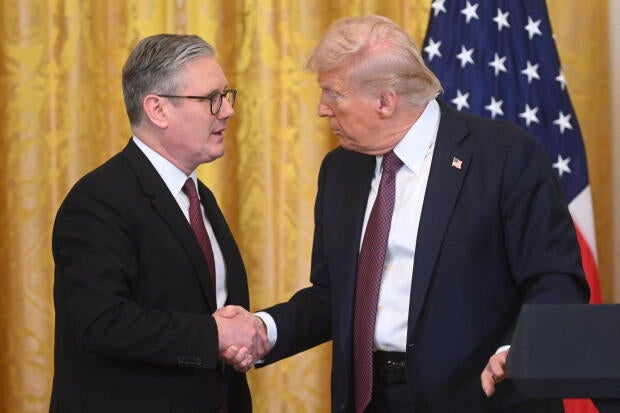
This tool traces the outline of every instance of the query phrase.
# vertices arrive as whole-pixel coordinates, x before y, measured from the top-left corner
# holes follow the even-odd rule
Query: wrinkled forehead
[[[353,86],[349,76],[349,70],[344,66],[340,66],[335,68],[327,70],[317,72],[317,81],[319,85],[322,89],[333,90],[337,90],[341,91],[349,89]]]

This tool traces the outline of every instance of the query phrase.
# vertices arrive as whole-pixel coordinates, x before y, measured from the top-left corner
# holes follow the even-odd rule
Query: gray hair
[[[306,67],[315,72],[322,72],[346,66],[349,80],[366,93],[379,93],[387,87],[391,88],[413,105],[422,105],[435,98],[443,90],[437,78],[425,64],[418,47],[408,34],[391,20],[382,16],[371,15],[358,17],[349,17],[336,20],[329,28],[308,59]]]
[[[151,93],[158,94],[175,94],[177,86],[176,79],[183,65],[195,59],[203,56],[214,57],[216,52],[212,46],[196,35],[159,34],[141,39],[128,58],[123,68],[122,77],[122,87],[126,110],[132,127],[141,123],[143,116],[142,103],[145,96]]]

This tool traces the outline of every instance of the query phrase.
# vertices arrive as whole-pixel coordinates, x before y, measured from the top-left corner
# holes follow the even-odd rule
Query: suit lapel
[[[147,158],[131,140],[122,152],[134,170],[141,184],[144,193],[152,198],[152,205],[186,251],[195,269],[206,299],[213,310],[217,308],[215,293],[210,284],[208,267],[198,242],[187,220],[180,209],[178,204],[155,169]]]
[[[205,213],[214,233],[221,251],[226,269],[226,284],[228,295],[227,303],[238,305],[249,308],[249,300],[247,284],[247,279],[242,259],[232,234],[220,209],[217,204],[216,200],[212,193],[202,182],[198,181],[198,188],[202,204],[205,209]]]
[[[412,282],[408,328],[408,341],[411,341],[413,333],[425,300],[441,245],[471,161],[471,153],[458,144],[465,137],[469,130],[452,109],[440,103],[441,111],[441,118],[438,132],[418,231]]]

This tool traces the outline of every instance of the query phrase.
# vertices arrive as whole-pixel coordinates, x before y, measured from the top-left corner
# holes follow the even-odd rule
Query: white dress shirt
[[[188,178],[192,178],[196,186],[197,179],[195,170],[188,177],[180,170],[168,160],[156,152],[144,143],[137,137],[133,135],[133,141],[146,156],[163,180],[178,204],[189,223],[189,198],[182,190],[185,183]],[[201,208],[203,219],[211,244],[214,256],[216,275],[216,299],[218,308],[224,306],[227,298],[226,279],[226,267],[221,250],[214,233],[211,225],[206,217],[203,205],[201,204]]]
[[[414,259],[418,229],[440,117],[438,102],[431,100],[423,113],[393,150],[404,165],[396,172],[395,195],[395,203],[386,254],[379,296],[375,329],[375,350],[404,352],[406,349],[407,329]],[[383,156],[377,156],[375,173],[372,181],[363,225],[362,242],[368,219],[376,198],[381,176]]]

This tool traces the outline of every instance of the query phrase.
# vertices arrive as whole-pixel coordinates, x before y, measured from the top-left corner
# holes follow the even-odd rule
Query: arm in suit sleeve
[[[589,289],[583,272],[575,229],[561,188],[544,150],[535,137],[528,135],[523,139],[517,140],[512,146],[505,161],[501,205],[504,228],[504,240],[507,256],[515,282],[519,290],[520,304],[587,303],[589,296]],[[519,403],[521,397],[509,379],[498,384],[493,398],[496,405],[500,407],[510,406]],[[510,344],[516,318],[501,343]]]
[[[69,329],[78,345],[87,351],[113,358],[143,362],[206,368],[215,368],[218,352],[218,335],[215,321],[208,311],[176,312],[177,302],[168,301],[172,293],[154,284],[144,288],[142,280],[150,270],[144,266],[145,257],[158,252],[148,252],[144,240],[143,225],[134,224],[142,219],[137,214],[153,213],[130,207],[131,201],[123,202],[122,197],[127,195],[102,179],[83,179],[72,190],[61,207],[56,219],[53,236],[53,253],[56,264],[55,293],[56,312],[61,312],[58,318],[65,321],[61,328]],[[170,256],[171,269],[183,270],[186,263],[176,263],[178,256]],[[185,299],[181,294],[176,301]]]
[[[273,316],[277,329],[277,340],[275,345],[265,358],[265,365],[305,350],[331,339],[331,280],[324,245],[324,232],[322,216],[323,212],[323,198],[322,193],[325,187],[326,166],[324,161],[319,172],[318,185],[318,191],[315,203],[315,226],[313,242],[311,275],[310,280],[312,285],[295,293],[289,301],[263,310]]]
[[[522,294],[522,304],[543,303],[569,303],[588,302],[589,290],[583,273],[576,233],[561,189],[554,172],[542,147],[535,137],[527,134],[526,139],[517,140],[506,158],[501,205],[505,231],[505,243],[509,262],[517,284],[521,286]]]

